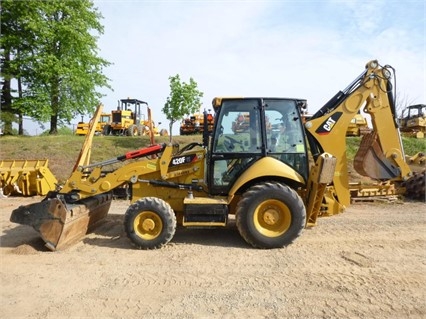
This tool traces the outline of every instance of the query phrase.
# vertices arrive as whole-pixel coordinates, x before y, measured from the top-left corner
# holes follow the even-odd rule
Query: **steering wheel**
[[[243,146],[243,142],[241,141],[239,141],[229,136],[225,136],[224,145],[226,150],[229,151],[234,151],[235,149],[235,144],[239,144],[242,150],[244,150]]]

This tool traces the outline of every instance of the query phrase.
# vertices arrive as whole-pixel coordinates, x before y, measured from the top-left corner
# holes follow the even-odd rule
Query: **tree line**
[[[22,117],[27,116],[41,122],[50,122],[49,134],[56,134],[60,123],[68,123],[78,114],[92,113],[102,96],[98,91],[102,87],[110,88],[109,80],[103,73],[104,68],[112,64],[98,55],[97,36],[103,33],[103,27],[100,22],[101,15],[90,0],[47,1],[39,0],[25,1],[3,0],[0,7],[1,21],[0,51],[1,81],[1,120],[4,124],[4,134],[12,133],[12,122],[19,123],[19,134],[23,134]]]
[[[102,73],[111,63],[99,56],[97,44],[98,37],[105,31],[100,21],[102,16],[91,0],[39,0],[25,1],[3,0],[0,7],[1,21],[0,51],[1,83],[1,105],[0,120],[4,125],[4,134],[12,134],[12,123],[18,123],[18,134],[23,135],[23,116],[30,117],[39,122],[50,122],[49,134],[57,134],[59,125],[69,123],[77,114],[92,114],[103,96],[97,91],[101,88],[106,87],[112,90],[108,78]],[[162,110],[170,122],[170,133],[173,124],[188,114],[194,113],[201,108],[200,99],[204,94],[197,89],[197,84],[191,77],[188,83],[182,82],[177,74],[169,77],[171,92]]]

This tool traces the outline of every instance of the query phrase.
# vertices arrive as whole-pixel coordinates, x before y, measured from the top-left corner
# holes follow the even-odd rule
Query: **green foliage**
[[[66,126],[60,126],[57,131],[57,134],[55,135],[68,135],[66,136],[74,135],[74,133],[72,129]],[[47,130],[40,134],[40,136],[45,136],[50,134],[50,132],[51,131]]]
[[[172,130],[173,124],[177,121],[181,120],[185,116],[194,113],[200,109],[201,105],[200,100],[204,94],[197,89],[197,83],[190,77],[189,83],[181,82],[179,74],[174,75],[169,77],[170,85],[170,94],[162,110],[162,111],[166,116],[170,123],[169,125],[170,133],[170,140],[172,137]]]
[[[18,113],[30,116],[37,120],[51,122],[50,133],[57,133],[57,127],[62,123],[68,123],[78,114],[93,113],[102,95],[96,91],[101,87],[106,87],[110,88],[107,77],[102,74],[104,68],[111,64],[98,56],[97,39],[96,34],[103,34],[103,28],[99,21],[102,17],[93,4],[92,0],[70,0],[66,1],[58,0],[45,1],[41,0],[23,1],[3,0],[1,11],[1,22],[2,34],[1,38],[2,56],[8,57],[2,65],[2,78],[20,80],[22,90],[18,92],[18,96],[13,96],[13,110]]]
[[[62,182],[68,178],[77,159],[85,139],[83,136],[72,135],[49,135],[47,131],[46,133],[38,136],[25,137],[19,136],[4,136],[0,137],[1,146],[0,149],[0,158],[5,159],[48,159],[50,169],[58,180]],[[91,162],[97,162],[106,160],[120,156],[130,151],[139,149],[150,145],[150,140],[148,136],[144,136],[136,138],[131,138],[120,136],[94,136],[91,153]],[[178,136],[172,141],[183,146],[193,141],[194,136]],[[156,137],[156,142],[160,143],[167,142],[168,138],[167,136]],[[63,130],[59,128],[59,133]]]
[[[404,146],[404,151],[406,154],[411,156],[416,154],[417,152],[421,152],[426,153],[426,139],[420,139],[412,137],[402,137],[402,141]]]
[[[408,155],[414,155],[418,152],[426,152],[426,139],[419,139],[411,137],[402,137],[402,142],[405,154]],[[357,152],[361,141],[361,137],[347,137],[346,140],[347,144],[347,148],[346,150],[348,159],[353,159]]]
[[[0,137],[1,144],[0,151],[0,158],[7,159],[49,159],[49,167],[57,178],[58,180],[63,181],[68,178],[76,161],[85,138],[81,136],[71,135],[57,135],[53,136],[47,134],[42,136],[28,137],[6,136]],[[93,140],[92,153],[91,158],[93,162],[97,162],[102,161],[120,156],[132,150],[136,150],[149,145],[150,141],[148,136],[136,138],[128,138],[120,136],[95,136]],[[407,138],[403,138],[403,144],[407,155],[413,155],[425,149],[425,139]],[[348,153],[348,160],[352,161],[359,146],[360,138],[356,137],[347,137]],[[192,142],[196,141],[201,143],[201,135],[177,136],[173,139],[173,143],[177,143],[182,147]],[[162,143],[167,141],[168,137],[164,136],[156,137],[156,143]]]
[[[361,141],[361,137],[347,137],[346,140],[347,146],[346,151],[348,159],[352,159],[355,157],[356,153],[357,152]]]

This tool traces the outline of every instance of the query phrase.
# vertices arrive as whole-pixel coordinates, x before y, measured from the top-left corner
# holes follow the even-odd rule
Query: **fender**
[[[259,178],[266,177],[273,177],[274,179],[281,178],[293,180],[299,184],[303,185],[306,183],[305,179],[292,168],[288,165],[272,157],[264,157],[256,162],[246,170],[244,172],[236,181],[228,193],[231,198],[241,187],[247,183]]]

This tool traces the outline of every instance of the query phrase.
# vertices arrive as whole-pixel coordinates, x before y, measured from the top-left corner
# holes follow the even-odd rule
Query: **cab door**
[[[215,119],[216,125],[211,144],[210,151],[210,158],[208,172],[208,180],[210,191],[214,195],[227,194],[230,188],[245,169],[252,163],[261,157],[264,150],[264,145],[262,142],[261,109],[261,99],[228,99],[223,101],[218,113]]]

